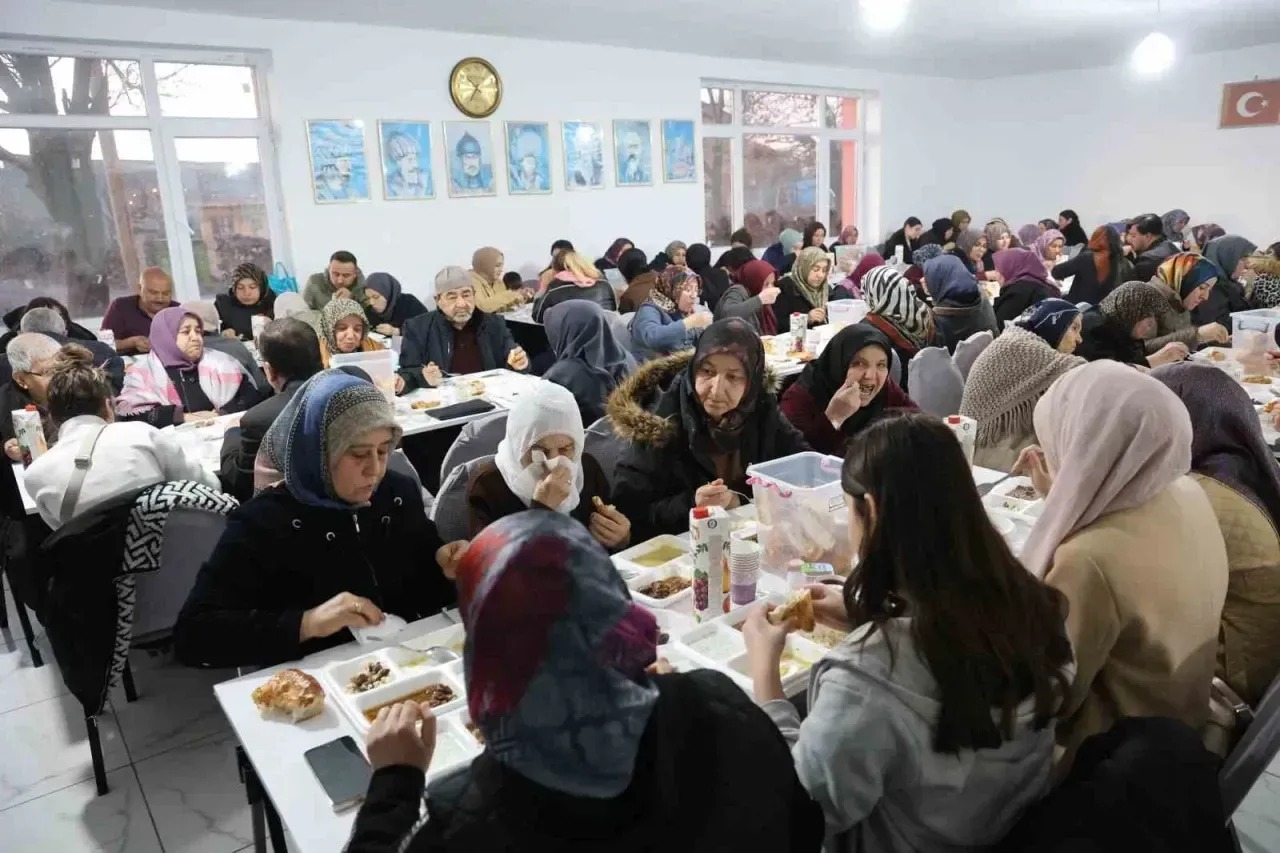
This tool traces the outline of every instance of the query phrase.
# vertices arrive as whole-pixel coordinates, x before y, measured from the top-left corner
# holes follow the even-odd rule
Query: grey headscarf
[[[1256,244],[1239,235],[1226,235],[1210,240],[1202,251],[1204,257],[1216,265],[1226,278],[1234,280],[1234,273],[1241,259],[1251,255],[1257,248]]]
[[[1161,217],[1163,225],[1164,235],[1168,240],[1180,243],[1184,241],[1182,230],[1189,222],[1189,215],[1184,209],[1172,209]]]

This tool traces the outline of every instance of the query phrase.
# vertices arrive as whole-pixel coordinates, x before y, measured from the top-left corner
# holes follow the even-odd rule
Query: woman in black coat
[[[544,322],[544,315],[551,308],[566,301],[578,299],[592,301],[605,311],[618,311],[617,297],[611,284],[605,279],[600,271],[574,252],[566,252],[560,254],[553,263],[553,276],[544,292],[535,299],[532,310],[532,318],[537,322]]]
[[[719,300],[731,285],[730,276],[726,269],[711,266],[711,250],[706,244],[696,243],[688,247],[686,258],[687,267],[698,275],[701,282],[701,301],[706,307],[714,312]]]
[[[775,397],[767,388],[763,344],[746,320],[731,318],[715,322],[702,333],[694,353],[678,353],[646,364],[611,396],[607,409],[616,435],[630,444],[617,466],[614,497],[620,511],[631,520],[635,542],[663,533],[676,534],[688,529],[688,511],[696,506],[719,505],[732,508],[749,499],[746,467],[810,449],[802,436],[782,415]]]
[[[1105,225],[1097,228],[1088,242],[1088,246],[1073,257],[1054,266],[1050,273],[1055,280],[1060,281],[1074,277],[1068,295],[1072,302],[1098,305],[1118,286],[1129,279],[1132,273],[1132,264],[1124,255],[1118,233]]]
[[[996,269],[1002,280],[1001,289],[994,303],[995,315],[1002,325],[1018,318],[1026,311],[1045,299],[1061,297],[1061,292],[1057,285],[1049,278],[1043,261],[1029,249],[1008,249],[996,252],[994,258]]]
[[[428,309],[413,294],[405,292],[397,278],[386,273],[377,272],[369,275],[366,280],[364,293],[365,309],[369,325],[372,330],[388,336],[399,334],[408,320],[427,313]]]
[[[280,473],[263,479],[280,479],[233,513],[217,546],[201,569],[175,626],[175,653],[186,665],[219,667],[276,664],[352,640],[350,630],[378,625],[389,612],[409,622],[432,615],[453,603],[456,591],[439,566],[450,567],[463,543],[442,546],[434,526],[426,517],[420,491],[411,478],[386,470],[387,458],[402,434],[390,405],[373,384],[335,369],[318,374],[299,389],[268,432],[258,457]]]
[[[227,292],[215,296],[215,304],[224,335],[232,331],[241,340],[252,339],[252,317],[260,315],[272,319],[275,293],[269,289],[266,273],[254,263],[242,263],[233,270]]]
[[[605,415],[606,401],[615,388],[636,370],[636,361],[617,341],[602,310],[594,303],[580,299],[566,302],[545,314],[546,334],[556,361],[543,375],[544,380],[558,384],[572,392],[577,402],[583,425],[588,427]]]

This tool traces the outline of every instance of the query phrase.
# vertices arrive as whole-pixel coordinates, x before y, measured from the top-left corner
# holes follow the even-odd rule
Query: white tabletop
[[[514,309],[508,312],[503,312],[499,315],[509,322],[537,326],[542,326],[543,324],[534,320],[532,316],[533,308],[532,302]]]

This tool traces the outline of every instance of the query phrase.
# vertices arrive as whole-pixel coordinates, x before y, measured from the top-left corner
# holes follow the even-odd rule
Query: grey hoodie
[[[808,691],[809,715],[802,724],[790,701],[769,701],[763,705],[792,748],[799,779],[826,814],[826,853],[906,853],[910,851],[959,851],[985,848],[1002,840],[1026,807],[1048,792],[1054,744],[1053,724],[1039,731],[1033,730],[1034,702],[1029,700],[1018,707],[1014,739],[997,748],[941,755],[932,749],[933,727],[940,708],[937,684],[922,659],[915,654],[909,619],[890,620],[862,646],[865,630],[854,631],[813,668]],[[895,654],[891,668],[887,638]]]

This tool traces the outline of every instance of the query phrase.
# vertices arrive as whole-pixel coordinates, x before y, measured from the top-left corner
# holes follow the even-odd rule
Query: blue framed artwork
[[[569,191],[604,188],[603,149],[604,145],[601,124],[592,122],[568,121],[562,123],[562,139],[566,186]]]
[[[651,123],[647,120],[615,120],[613,124],[616,185],[620,187],[639,186],[650,186],[653,182],[653,160]]]
[[[507,122],[505,126],[508,185],[508,194],[545,194],[551,192],[551,177],[549,125],[545,123]]]
[[[694,122],[690,120],[662,120],[663,182],[697,182],[696,152],[694,130]]]
[[[496,194],[494,167],[495,162],[490,123],[486,121],[446,121],[444,125],[444,140],[449,180],[449,196],[457,197],[492,196]]]
[[[382,166],[384,198],[389,200],[426,199],[434,198],[435,192],[432,174],[432,158],[430,124],[425,122],[379,120],[378,125]]]
[[[369,200],[368,171],[364,140],[364,122],[359,120],[307,120],[308,145],[313,185],[313,199],[318,204],[341,203]]]

